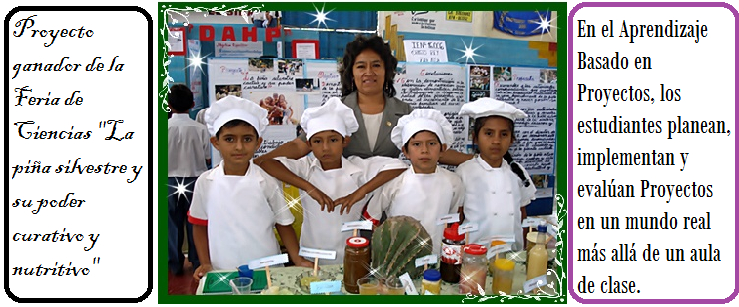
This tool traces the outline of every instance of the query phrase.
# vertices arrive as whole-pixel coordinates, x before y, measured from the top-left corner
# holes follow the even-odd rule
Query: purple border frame
[[[585,304],[709,304],[724,304],[733,300],[739,292],[736,287],[739,282],[737,271],[739,267],[735,260],[735,288],[733,293],[724,299],[585,299],[578,296],[573,286],[573,231],[568,231],[568,261],[569,265],[568,272],[568,287],[571,295],[577,302]],[[733,13],[735,19],[739,16],[739,12],[727,3],[713,2],[709,3],[693,2],[646,2],[642,3],[632,2],[585,2],[577,4],[568,15],[568,69],[569,73],[568,80],[568,86],[570,90],[573,82],[573,16],[580,9],[586,7],[705,7],[718,7],[727,9]],[[568,225],[574,225],[572,212],[574,211],[573,198],[573,157],[571,153],[568,157],[568,192],[571,196],[569,202]],[[568,90],[568,139],[573,140],[573,92]],[[739,56],[737,56],[737,50],[739,46],[739,27],[735,20],[735,79],[739,70]],[[736,244],[737,234],[739,234],[739,227],[735,231],[735,254],[739,254],[739,245]],[[736,105],[736,99],[739,95],[739,85],[735,90],[735,96],[734,100]],[[571,140],[568,145],[569,152],[573,153],[573,143]],[[739,211],[735,211],[735,220],[739,220]],[[736,202],[736,190],[739,190],[739,185],[736,185],[735,196]],[[735,118],[739,118],[738,114],[735,109]],[[737,168],[735,163],[735,177]]]

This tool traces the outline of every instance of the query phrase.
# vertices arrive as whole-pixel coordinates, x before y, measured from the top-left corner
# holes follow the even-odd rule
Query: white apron
[[[262,179],[250,174],[253,170],[251,166],[245,176],[225,176],[221,170],[220,178],[214,181],[208,197],[208,234],[211,260],[214,270],[230,270],[259,258],[275,255],[280,253],[279,247],[273,231],[275,220],[274,215],[260,186]]]
[[[448,214],[452,205],[453,192],[451,188],[450,183],[438,169],[438,166],[436,172],[431,174],[418,174],[409,169],[404,175],[401,188],[395,195],[391,205],[387,211],[387,217],[404,215],[412,217],[419,220],[431,237],[433,246],[432,253],[439,255],[441,251],[441,241],[443,237],[443,233],[444,225],[436,225],[437,219]]]
[[[470,242],[479,243],[489,246],[493,237],[506,237],[509,243],[513,243],[512,250],[522,250],[523,244],[523,237],[521,223],[520,204],[515,201],[514,193],[518,193],[517,186],[511,177],[514,176],[506,162],[502,167],[489,170],[479,169],[479,176],[471,176],[469,182],[465,182],[466,190],[465,206],[464,207],[465,219],[478,224],[480,230],[470,233]]]
[[[304,216],[301,233],[300,246],[305,247],[326,250],[334,250],[338,253],[335,260],[320,259],[319,264],[343,264],[344,251],[346,240],[352,235],[352,231],[341,232],[341,227],[344,222],[356,221],[360,219],[362,210],[367,198],[353,205],[349,213],[340,214],[340,207],[336,208],[333,212],[321,211],[321,206],[311,197],[301,190],[301,200]],[[358,186],[345,169],[334,169],[329,171],[315,170],[311,175],[310,182],[332,199],[337,199],[356,191]],[[342,163],[348,163],[345,159]]]

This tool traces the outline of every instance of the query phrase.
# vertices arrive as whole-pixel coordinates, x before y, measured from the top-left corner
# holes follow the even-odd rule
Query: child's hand
[[[193,275],[194,279],[199,282],[202,277],[208,272],[213,270],[213,268],[211,264],[201,264],[196,270]]]
[[[365,195],[358,191],[356,191],[346,196],[340,198],[335,201],[334,200],[334,204],[339,205],[340,203],[341,207],[340,214],[343,214],[344,212],[349,213],[349,212],[354,204],[362,200],[365,196]]]
[[[327,206],[328,208],[328,212],[333,212],[334,205],[334,201],[324,193],[320,190],[316,188],[315,188],[310,191],[306,193],[310,196],[315,200],[316,200],[321,207],[321,211],[324,211]]]
[[[300,259],[301,259],[299,264],[297,264],[297,266],[311,268],[311,270],[314,266],[314,262],[310,261],[307,260],[301,257]],[[320,271],[320,266],[318,268]]]

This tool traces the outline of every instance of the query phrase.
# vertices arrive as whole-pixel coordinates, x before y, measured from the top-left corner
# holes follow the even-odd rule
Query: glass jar
[[[343,270],[343,282],[345,290],[350,293],[357,294],[359,293],[359,287],[356,280],[368,276],[371,257],[370,251],[369,240],[364,237],[349,237],[346,242]]]
[[[503,258],[498,258],[500,259],[490,261],[492,262],[495,269],[493,276],[492,291],[494,295],[499,295],[501,291],[506,295],[512,294],[511,293],[513,278],[513,272],[515,265],[513,261]]]
[[[462,256],[463,256],[462,266],[460,276],[459,290],[461,294],[470,293],[476,295],[480,294],[479,289],[484,289],[488,271],[487,248],[484,246],[476,244],[472,244],[464,247]]]
[[[507,243],[501,240],[493,240],[490,247],[491,250],[490,252],[495,254],[488,255],[489,257],[489,271],[494,277],[495,265],[495,261],[498,259],[506,259],[508,253],[511,249],[504,249],[499,252],[491,251],[499,248],[503,248],[501,247]]]
[[[433,268],[428,270],[424,271],[422,283],[422,295],[427,295],[427,292],[434,295],[440,295],[441,291],[441,273]]]

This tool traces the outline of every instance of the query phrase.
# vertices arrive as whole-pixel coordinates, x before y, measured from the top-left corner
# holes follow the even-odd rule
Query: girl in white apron
[[[535,197],[535,188],[527,172],[517,163],[512,161],[507,149],[515,139],[513,120],[528,117],[524,112],[505,102],[489,98],[481,98],[462,106],[459,115],[468,115],[475,119],[473,141],[477,146],[479,152],[474,158],[459,165],[456,171],[464,183],[466,194],[463,212],[465,219],[478,225],[478,231],[469,232],[470,243],[477,243],[488,246],[493,239],[502,240],[512,244],[512,250],[517,251],[523,249],[523,231],[521,222],[525,215],[525,208]]]
[[[419,221],[431,237],[433,252],[439,255],[444,225],[437,225],[437,219],[449,214],[457,213],[464,200],[464,187],[459,177],[453,173],[437,165],[439,157],[454,140],[452,127],[448,120],[437,110],[429,109],[417,109],[400,118],[396,126],[391,133],[391,139],[395,144],[411,161],[412,166],[398,177],[385,184],[380,191],[369,201],[365,217],[377,225],[384,211],[388,217],[403,215],[413,217]]]

